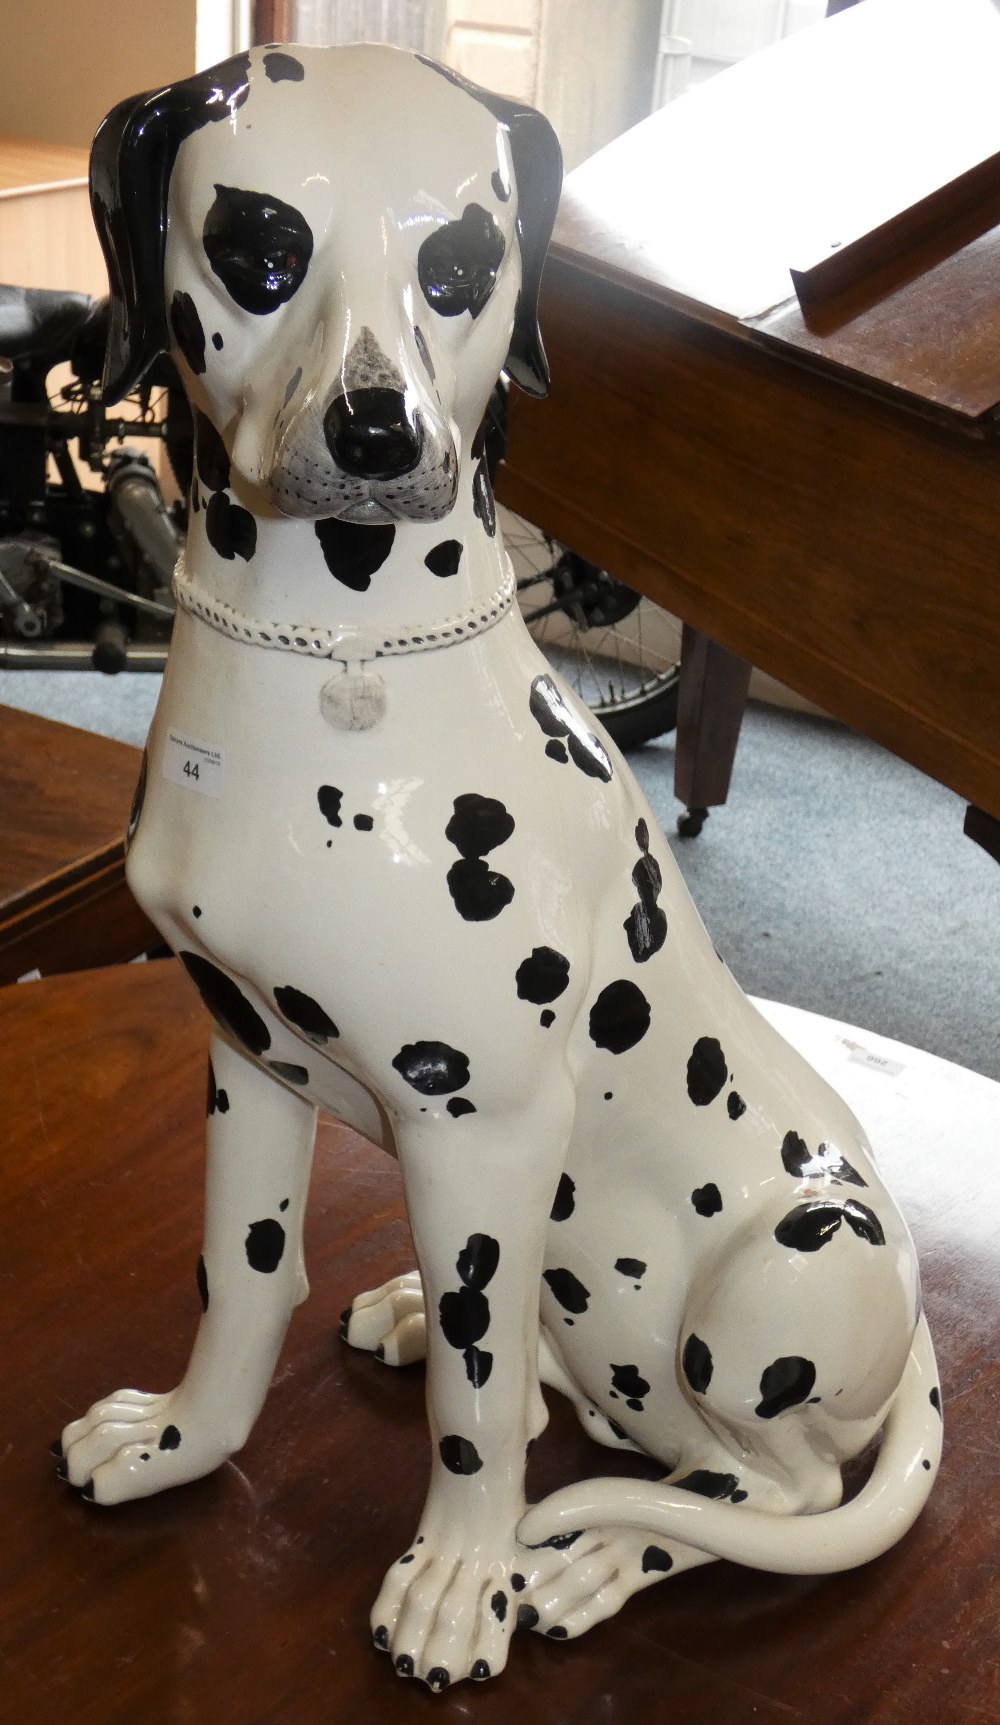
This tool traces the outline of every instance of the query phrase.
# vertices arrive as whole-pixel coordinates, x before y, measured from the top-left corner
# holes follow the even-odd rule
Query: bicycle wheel
[[[554,667],[603,724],[620,748],[634,748],[675,729],[679,678],[679,646],[676,626],[657,606],[507,510],[500,509],[503,537],[514,567],[520,607],[531,634]]]

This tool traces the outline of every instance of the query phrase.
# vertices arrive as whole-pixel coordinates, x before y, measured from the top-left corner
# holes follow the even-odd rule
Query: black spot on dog
[[[727,1111],[730,1119],[736,1122],[746,1111],[746,1104],[742,1097],[735,1090],[730,1092],[727,1101]]]
[[[465,1287],[442,1295],[439,1304],[439,1319],[442,1332],[450,1345],[460,1351],[481,1340],[489,1328],[490,1318],[489,1303],[485,1295],[476,1289]]]
[[[724,1473],[703,1469],[695,1469],[683,1479],[671,1482],[677,1487],[710,1499],[720,1500],[729,1499],[738,1488],[739,1484],[738,1477],[731,1473]]]
[[[369,832],[373,830],[374,824],[374,819],[371,815],[358,813],[353,818],[353,824],[356,830],[360,831]]]
[[[835,1147],[828,1144],[821,1144],[815,1153],[811,1152],[805,1142],[797,1133],[791,1131],[786,1134],[781,1147],[781,1159],[786,1172],[798,1179],[810,1179],[827,1178],[840,1183],[847,1183],[865,1187],[867,1183]]]
[[[553,759],[562,764],[568,764],[569,758],[567,750],[563,742],[557,739],[552,739],[546,744],[545,753],[548,758]]]
[[[673,1568],[673,1560],[667,1552],[658,1546],[650,1545],[645,1548],[641,1562],[642,1573],[662,1572],[667,1573]]]
[[[339,1036],[339,1030],[324,1009],[309,995],[289,984],[274,988],[274,995],[277,1006],[285,1019],[301,1030],[319,1045]]]
[[[687,1088],[690,1099],[697,1106],[707,1106],[719,1095],[727,1080],[728,1066],[724,1052],[716,1038],[702,1037],[696,1043],[687,1064]]]
[[[342,584],[355,592],[365,592],[369,589],[372,577],[386,561],[392,550],[396,530],[393,524],[368,525],[346,522],[331,517],[314,521],[314,529],[328,570]]]
[[[555,1020],[556,1014],[550,1009],[544,1009],[540,1015],[539,1021],[542,1028],[549,1028]]]
[[[498,200],[505,203],[509,200],[510,194],[510,187],[506,185],[498,169],[495,169],[491,176],[491,186]]]
[[[201,376],[206,370],[205,333],[194,301],[189,293],[179,290],[173,294],[169,314],[170,325],[179,350],[193,373]]]
[[[271,1059],[267,1064],[269,1069],[286,1082],[292,1085],[302,1086],[309,1084],[309,1074],[307,1069],[300,1064]]]
[[[550,1219],[554,1221],[563,1221],[568,1219],[573,1213],[575,1206],[575,1182],[564,1172],[560,1177],[555,1197],[550,1214]]]
[[[722,1198],[718,1187],[713,1181],[704,1186],[694,1190],[691,1195],[691,1202],[697,1213],[704,1217],[709,1217],[721,1211],[723,1207]]]
[[[940,1416],[942,1413],[942,1404],[939,1386],[934,1386],[929,1393],[929,1399],[931,1404]]]
[[[632,878],[639,901],[631,910],[624,926],[632,955],[637,963],[645,962],[662,948],[667,935],[667,918],[657,902],[662,886],[662,873],[658,864],[649,852],[649,835],[646,821],[639,820],[635,836],[641,855],[632,872]]]
[[[454,812],[445,829],[446,837],[461,853],[461,860],[452,865],[446,877],[450,894],[460,915],[468,921],[492,920],[510,903],[514,895],[514,886],[507,877],[482,860],[484,853],[506,842],[515,830],[514,820],[500,801],[473,793],[465,793],[454,800]]]
[[[624,1052],[635,1046],[648,1031],[651,1019],[651,1010],[647,999],[635,984],[627,980],[618,980],[606,986],[601,992],[591,1009],[589,1017],[589,1034],[595,1045],[616,1054]]]
[[[713,1360],[707,1345],[692,1332],[685,1344],[682,1356],[682,1370],[690,1386],[696,1393],[705,1394],[711,1381],[713,1370]]]
[[[172,1451],[178,1448],[182,1442],[180,1430],[174,1424],[168,1424],[164,1429],[159,1439],[158,1448],[162,1451]]]
[[[636,1364],[625,1364],[617,1365],[612,1363],[610,1368],[612,1373],[612,1392],[626,1397],[628,1406],[635,1411],[642,1411],[642,1400],[649,1393],[650,1385],[640,1373]]]
[[[338,827],[342,826],[341,809],[343,792],[336,787],[329,785],[322,785],[317,792],[317,800],[320,811],[331,826]]]
[[[148,759],[147,752],[144,748],[137,782],[132,801],[126,832],[125,846],[127,851],[136,831],[143,806],[146,788],[148,771]]]
[[[540,1005],[556,1000],[565,990],[568,985],[570,965],[567,958],[551,947],[541,946],[533,949],[529,957],[520,964],[515,974],[516,989],[518,997]]]
[[[203,226],[202,243],[211,268],[233,300],[244,310],[257,316],[269,315],[292,298],[306,276],[313,249],[313,234],[302,212],[272,195],[215,183],[215,198]]]
[[[493,1363],[492,1354],[477,1347],[471,1346],[464,1350],[463,1357],[469,1382],[477,1389],[483,1387],[491,1374]]]
[[[485,456],[478,463],[474,471],[472,483],[474,512],[480,520],[488,536],[493,537],[496,532],[496,514],[493,493]]]
[[[463,919],[469,921],[481,921],[492,920],[501,913],[511,901],[514,895],[513,883],[501,873],[491,868],[484,859],[462,859],[451,866],[446,877],[449,891],[456,908]]]
[[[436,576],[440,578],[451,577],[457,573],[462,555],[463,547],[461,541],[450,539],[435,546],[424,558],[426,567]]]
[[[492,294],[505,249],[504,237],[492,216],[478,204],[472,203],[463,210],[460,220],[447,222],[433,231],[420,245],[417,262],[418,280],[425,300],[439,316],[452,317],[469,310],[474,319],[481,313]]]
[[[466,1476],[476,1474],[482,1467],[483,1463],[473,1443],[465,1438],[452,1433],[441,1438],[439,1445],[439,1454],[444,1465],[453,1473]]]
[[[213,1115],[217,1112],[224,1113],[228,1112],[229,1106],[229,1099],[226,1091],[217,1087],[213,1064],[210,1058],[208,1064],[208,1079],[207,1112],[209,1116]]]
[[[270,1274],[276,1270],[284,1254],[286,1235],[283,1227],[275,1218],[266,1218],[250,1224],[245,1243],[246,1258],[251,1268],[259,1273]]]
[[[760,1381],[761,1401],[755,1409],[757,1416],[763,1419],[774,1418],[786,1409],[808,1400],[815,1384],[816,1368],[812,1361],[797,1355],[777,1359],[763,1371]]]
[[[470,1679],[477,1681],[483,1681],[488,1679],[492,1673],[488,1662],[484,1659],[478,1659],[474,1664],[470,1672]]]
[[[500,1251],[498,1242],[487,1234],[474,1234],[469,1237],[466,1245],[459,1254],[456,1266],[459,1276],[466,1287],[481,1290],[487,1286],[495,1274],[499,1263]]]
[[[202,913],[201,907],[195,904],[192,908],[192,914],[196,919],[201,917]]]
[[[232,503],[226,492],[215,492],[209,499],[205,512],[206,533],[210,544],[219,556],[229,561],[238,556],[248,562],[256,553],[257,525],[253,515],[239,505]]]
[[[885,1245],[885,1236],[877,1217],[869,1207],[856,1201],[812,1200],[796,1206],[777,1225],[773,1235],[779,1244],[801,1252],[815,1252],[827,1243],[845,1221],[858,1237],[873,1245]]]
[[[612,776],[611,760],[596,735],[588,729],[564,699],[551,676],[541,675],[532,682],[529,700],[529,710],[544,733],[550,738],[564,743],[574,764],[588,775],[609,782]],[[564,759],[564,754],[555,754],[550,745],[546,747],[546,754],[555,759]]]
[[[539,1621],[539,1614],[536,1608],[526,1603],[517,1606],[516,1629],[533,1629]]]
[[[590,1296],[590,1292],[571,1271],[563,1267],[543,1271],[543,1278],[559,1305],[569,1312],[578,1315],[587,1311]]]
[[[616,1271],[634,1280],[641,1278],[646,1273],[647,1265],[644,1261],[629,1257],[620,1257],[615,1263],[614,1267]]]
[[[301,61],[286,52],[276,50],[266,53],[264,57],[264,66],[268,79],[273,82],[289,81],[300,82],[304,77],[304,67]]]
[[[413,1089],[426,1096],[444,1095],[462,1088],[470,1081],[469,1056],[440,1041],[422,1040],[402,1047],[391,1063],[393,1067]]]
[[[546,1630],[546,1637],[554,1639],[563,1639],[568,1638],[568,1630],[565,1626],[557,1625]]]
[[[479,858],[507,841],[515,831],[515,822],[501,801],[474,793],[459,795],[454,801],[454,812],[445,829],[445,836],[465,859]]]
[[[261,1055],[270,1047],[271,1039],[266,1024],[232,979],[201,955],[183,951],[178,954],[208,1010],[220,1025],[253,1054]]]
[[[500,1622],[506,1621],[508,1602],[506,1594],[501,1590],[497,1590],[493,1595],[490,1602],[491,1609]]]
[[[224,345],[224,341],[220,332],[214,332],[212,336],[212,343],[216,351],[221,351]]]
[[[207,1312],[209,1304],[209,1290],[207,1272],[204,1256],[200,1254],[196,1268],[196,1285],[202,1309]]]
[[[466,1098],[454,1097],[446,1105],[446,1110],[452,1117],[456,1118],[477,1112],[475,1105]]]
[[[195,443],[197,472],[203,483],[212,491],[225,490],[229,484],[231,474],[229,457],[223,441],[214,425],[198,408],[194,412],[196,437]]]

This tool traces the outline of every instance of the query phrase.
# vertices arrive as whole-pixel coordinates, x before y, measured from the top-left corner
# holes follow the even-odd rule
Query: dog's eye
[[[272,312],[294,295],[306,275],[313,249],[313,237],[307,221],[297,209],[272,196],[216,184],[216,196],[203,228],[203,244],[211,267],[238,305],[257,316]]]
[[[435,230],[422,244],[418,256],[418,277],[423,294],[429,305],[442,316],[451,317],[468,310],[474,318],[482,311],[492,293],[505,249],[503,234],[490,214],[476,203],[465,208],[460,220],[450,222]]]

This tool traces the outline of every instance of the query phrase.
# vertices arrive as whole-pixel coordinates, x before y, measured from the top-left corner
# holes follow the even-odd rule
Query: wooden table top
[[[973,427],[1000,402],[1000,296],[994,291],[1000,254],[1000,208],[990,195],[985,219],[936,250],[924,239],[871,298],[835,322],[803,318],[789,272],[824,262],[1000,151],[1000,112],[993,96],[1000,74],[1000,16],[989,0],[950,0],[945,28],[938,0],[866,0],[864,4],[793,35],[709,80],[613,141],[567,177],[553,238],[553,258],[710,323],[831,367],[920,408],[939,407]]]
[[[11,981],[40,961],[43,969],[72,968],[73,951],[61,952],[68,945],[81,954],[77,966],[133,956],[157,938],[124,888],[124,836],[141,760],[139,749],[12,708],[0,707],[0,982]]]
[[[353,1295],[412,1262],[395,1163],[341,1128],[322,1127],[306,1237],[313,1296],[296,1314],[271,1398],[245,1451],[213,1477],[165,1496],[108,1512],[89,1506],[57,1480],[46,1448],[66,1418],[121,1382],[166,1389],[182,1370],[199,1311],[194,1272],[200,1246],[200,1171],[208,1020],[178,964],[168,961],[44,981],[0,991],[0,1079],[6,1138],[0,1301],[3,1525],[0,1547],[0,1656],[5,1716],[19,1724],[220,1721],[239,1725],[377,1725],[429,1718],[534,1725],[641,1725],[675,1718],[689,1725],[784,1725],[795,1717],[826,1725],[911,1725],[915,1719],[950,1725],[1000,1717],[1000,1630],[997,1613],[996,1413],[1000,1400],[1000,1247],[983,1219],[993,1195],[981,1185],[987,1156],[967,1154],[961,1130],[934,1158],[902,1155],[892,1172],[922,1253],[926,1304],[940,1355],[948,1434],[943,1470],[928,1509],[902,1545],[868,1568],[833,1579],[785,1579],[718,1564],[639,1595],[615,1621],[568,1645],[521,1634],[499,1682],[435,1697],[402,1683],[368,1643],[367,1614],[386,1564],[411,1535],[428,1463],[419,1367],[396,1373],[338,1343],[338,1314]],[[560,1405],[532,1459],[531,1494],[620,1460],[592,1447]]]

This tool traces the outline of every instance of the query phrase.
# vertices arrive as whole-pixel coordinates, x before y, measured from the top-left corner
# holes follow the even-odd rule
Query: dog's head
[[[445,69],[391,47],[254,49],[198,76],[118,105],[99,128],[91,157],[92,202],[112,286],[104,388],[109,401],[132,388],[160,352],[174,351],[193,402],[219,430],[242,481],[288,515],[372,522],[440,519],[454,503],[459,470],[500,370],[533,395],[545,394],[549,376],[537,324],[538,290],[561,183],[561,158],[552,128],[536,111],[481,90]]]

